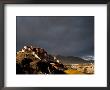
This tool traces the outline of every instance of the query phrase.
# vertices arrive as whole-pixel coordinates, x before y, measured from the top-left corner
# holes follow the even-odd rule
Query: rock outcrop
[[[65,67],[60,61],[56,59],[56,57],[49,54],[42,48],[38,48],[30,46],[24,46],[24,48],[17,52],[16,55],[16,74],[66,74],[64,73]]]

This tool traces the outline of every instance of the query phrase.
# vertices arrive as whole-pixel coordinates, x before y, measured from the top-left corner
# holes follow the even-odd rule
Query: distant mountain
[[[56,58],[59,60],[64,64],[69,64],[82,63],[94,63],[94,60],[90,60],[88,61],[81,58],[80,57],[68,56],[57,55]]]
[[[91,60],[94,60],[94,56],[84,56],[82,58],[85,60],[89,60],[87,61]]]

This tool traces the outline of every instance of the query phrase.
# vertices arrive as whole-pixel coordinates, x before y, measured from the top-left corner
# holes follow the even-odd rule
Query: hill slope
[[[58,55],[56,56],[58,60],[59,59],[63,64],[71,64],[80,63],[78,64],[83,63],[94,63],[94,60],[90,60],[88,61],[78,57],[70,56],[64,56]]]

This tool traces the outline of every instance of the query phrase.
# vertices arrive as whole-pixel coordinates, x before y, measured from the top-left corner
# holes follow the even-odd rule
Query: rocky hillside
[[[19,74],[64,74],[64,72],[63,72],[65,69],[64,65],[58,60],[56,59],[57,58],[49,54],[42,48],[37,48],[30,46],[31,47],[27,46],[24,46],[24,48],[17,52],[16,55],[16,73]]]
[[[85,70],[79,70],[82,71],[86,70],[84,68],[87,68],[87,65],[85,66],[86,65],[82,66],[81,64],[88,63],[92,63],[95,61],[91,60],[88,61],[78,57],[70,56],[63,56],[59,55],[55,56],[48,54],[47,51],[42,48],[36,47],[38,48],[31,46],[24,46],[21,50],[16,53],[16,74],[60,74],[75,73],[79,74],[83,73],[78,71],[81,67],[85,67],[83,68]],[[89,65],[90,69],[92,69],[92,71],[95,69],[91,68],[91,65]],[[80,64],[78,66],[75,66],[76,64]],[[70,69],[67,67],[69,67],[73,70],[68,70]],[[74,68],[71,67],[78,67],[74,69]],[[75,65],[73,66],[71,66],[73,64]]]

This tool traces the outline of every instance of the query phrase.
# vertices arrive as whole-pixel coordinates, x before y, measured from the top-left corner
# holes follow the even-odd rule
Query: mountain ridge
[[[94,63],[94,60],[90,60],[88,61],[82,58],[74,56],[66,56],[60,55],[56,55],[56,58],[60,60],[62,63],[67,64],[82,63]]]

